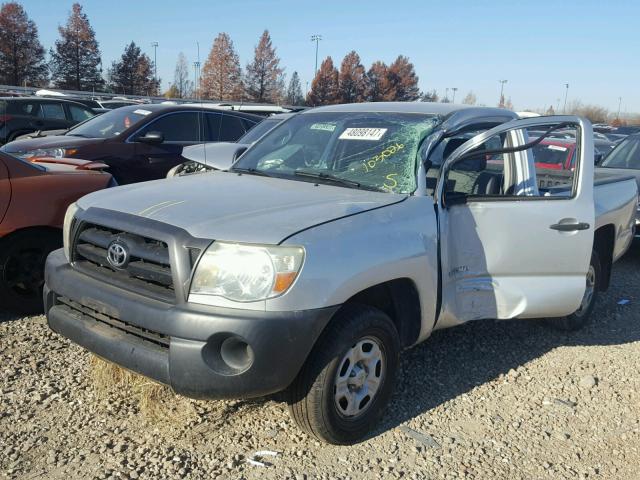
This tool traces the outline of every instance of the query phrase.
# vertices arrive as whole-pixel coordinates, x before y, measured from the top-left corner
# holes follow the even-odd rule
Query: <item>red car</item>
[[[536,167],[542,169],[565,170],[570,170],[574,168],[576,143],[572,140],[559,139],[553,138],[547,138],[543,140],[532,149],[534,155]]]
[[[77,159],[55,158],[42,158],[31,162],[0,152],[0,308],[26,313],[42,311],[42,287],[44,283],[44,262],[49,252],[62,246],[62,226],[67,207],[85,194],[114,185],[111,175],[102,171],[107,165]]]

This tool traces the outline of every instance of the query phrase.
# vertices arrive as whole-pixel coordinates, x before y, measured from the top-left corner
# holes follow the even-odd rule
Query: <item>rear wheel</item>
[[[582,328],[589,323],[590,318],[597,299],[597,293],[599,288],[601,275],[601,265],[597,252],[593,250],[588,271],[585,280],[585,291],[579,308],[572,314],[565,317],[547,319],[547,323],[554,328],[565,331],[574,331]]]
[[[44,283],[44,267],[46,259],[49,253],[62,245],[61,235],[53,232],[33,231],[29,232],[20,232],[3,239],[0,243],[0,306],[15,312],[30,314],[35,313],[41,313],[43,309],[42,291]]]
[[[398,334],[390,318],[383,312],[374,308],[358,305],[346,305],[336,315],[315,346],[298,376],[286,393],[291,415],[301,429],[323,441],[334,444],[350,444],[363,439],[382,414],[389,400],[396,376],[400,346]]]

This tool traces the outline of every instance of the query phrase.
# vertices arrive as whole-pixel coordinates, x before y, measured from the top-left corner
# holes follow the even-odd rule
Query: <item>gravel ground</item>
[[[429,341],[405,353],[397,389],[383,422],[369,440],[352,447],[324,446],[300,432],[289,418],[285,406],[273,400],[199,402],[180,399],[181,418],[169,414],[157,420],[141,414],[138,403],[121,388],[101,395],[87,378],[90,355],[49,331],[42,316],[18,319],[0,312],[0,478],[377,478],[507,478],[511,479],[564,478],[640,479],[640,249],[636,249],[616,265],[611,290],[600,297],[591,325],[579,333],[567,334],[551,331],[533,321],[479,322],[434,334]],[[262,456],[263,467],[246,462],[259,449],[279,452],[276,457]],[[616,304],[622,297],[631,300],[626,306]]]

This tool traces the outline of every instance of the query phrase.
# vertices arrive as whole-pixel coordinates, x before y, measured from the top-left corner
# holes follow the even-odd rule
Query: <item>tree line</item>
[[[268,30],[264,30],[255,48],[253,59],[243,69],[230,36],[223,32],[215,38],[197,81],[192,81],[186,56],[180,52],[176,64],[173,81],[165,95],[174,98],[197,98],[227,101],[246,101],[298,105],[316,105],[370,101],[417,100],[422,98],[414,68],[407,58],[401,55],[390,65],[377,61],[366,71],[356,52],[352,51],[345,56],[338,70],[329,56],[323,61],[312,82],[308,94],[304,94],[298,73],[294,71],[286,85],[284,68],[273,44]],[[87,91],[109,91],[120,94],[141,95],[159,95],[161,81],[155,77],[155,63],[132,41],[125,47],[121,57],[103,71],[101,52],[93,29],[80,3],[74,3],[66,23],[58,27],[59,37],[49,52],[49,61],[45,57],[46,52],[39,40],[37,27],[18,2],[7,2],[0,7],[0,83],[12,85],[51,86],[63,89]]]

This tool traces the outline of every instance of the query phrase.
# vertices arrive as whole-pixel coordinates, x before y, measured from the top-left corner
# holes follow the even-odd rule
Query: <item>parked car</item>
[[[29,313],[42,311],[42,287],[44,283],[44,263],[47,255],[62,245],[62,234],[63,220],[67,207],[83,195],[113,185],[111,175],[102,171],[107,165],[76,159],[51,159],[43,158],[31,163],[0,151],[0,308]]]
[[[138,105],[138,102],[122,100],[99,100],[98,102],[102,108],[110,110],[126,106]]]
[[[55,98],[29,97],[13,98],[2,97],[0,101],[0,143],[10,142],[21,135],[39,130],[66,129],[96,115],[93,110],[79,103]]]
[[[235,141],[263,119],[259,116],[235,112],[225,112],[208,108],[160,105],[137,105],[124,107],[107,112],[71,129],[63,135],[15,141],[3,146],[1,150],[26,158],[36,158],[40,156],[70,157],[103,162],[109,166],[108,170],[120,185],[143,181],[163,178],[171,168],[183,162],[182,147],[204,142]]]
[[[626,135],[640,133],[640,125],[629,125],[627,126],[620,126],[615,129],[611,133]]]
[[[597,172],[605,174],[629,175],[634,177],[640,190],[640,134],[634,134],[628,136],[609,153],[598,166]],[[640,235],[640,200],[639,203],[636,222],[637,231]]]
[[[167,178],[205,172],[206,171],[227,169],[247,148],[258,140],[265,134],[283,121],[295,114],[275,114],[263,120],[244,135],[236,142],[223,142],[203,144],[189,146],[184,148],[182,155],[187,161],[171,169],[167,174]]]
[[[437,103],[411,102],[327,106],[305,111],[274,128],[249,148],[228,172],[187,176],[88,195],[69,208],[65,248],[52,253],[47,260],[45,299],[49,327],[105,359],[166,384],[182,395],[199,398],[253,397],[284,391],[294,421],[309,434],[329,443],[347,444],[360,440],[372,429],[391,397],[400,351],[427,339],[433,330],[482,319],[546,318],[558,328],[576,329],[587,323],[599,291],[607,288],[612,264],[626,251],[631,240],[638,191],[634,180],[609,177],[595,182],[590,123],[578,117],[542,117],[519,120],[508,110]],[[568,122],[585,134],[578,138],[579,158],[563,185],[539,186],[527,143],[528,129]],[[487,156],[503,158],[500,164],[489,164]]]

